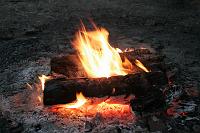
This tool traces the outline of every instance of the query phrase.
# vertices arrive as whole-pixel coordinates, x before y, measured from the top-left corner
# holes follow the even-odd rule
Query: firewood
[[[56,57],[52,58],[50,64],[51,68],[51,72],[62,74],[70,78],[77,77],[87,77],[87,75],[77,55],[78,54],[69,54],[69,55],[58,57]],[[134,66],[135,64],[135,60],[138,59],[146,66],[149,66],[149,69],[158,70],[163,70],[159,68],[155,68],[155,66],[154,64],[161,66],[161,64],[163,64],[164,57],[163,55],[153,54],[148,51],[148,49],[141,50],[139,49],[135,49],[137,50],[133,51],[121,53],[120,54],[122,61],[126,58],[123,57],[129,58],[128,59]],[[136,66],[133,68],[137,71],[136,72],[141,70]],[[152,68],[150,67],[153,66]]]
[[[72,78],[74,79],[63,78],[53,79],[46,81],[45,85],[43,101],[45,105],[63,104],[71,102],[75,100],[76,98],[76,93],[78,92],[82,92],[84,96],[89,97],[97,97],[112,96],[116,95],[133,94],[137,96],[145,95],[148,91],[153,89],[157,89],[161,86],[167,84],[167,79],[164,73],[159,71],[158,72],[140,73],[134,74],[130,74],[123,76],[113,76],[108,78],[104,77],[100,78]]]
[[[130,100],[130,104],[132,108],[133,111],[136,111],[140,113],[145,112],[154,112],[158,111],[158,110],[163,108],[165,104],[165,98],[161,90],[151,89],[148,91],[147,91],[145,95],[141,95],[135,98]]]
[[[51,72],[56,72],[54,73],[62,74],[68,77],[85,77],[86,75],[83,67],[82,66],[80,61],[79,60],[77,55],[75,54],[72,54],[68,55],[59,57],[55,57],[51,59],[50,64],[51,68]]]

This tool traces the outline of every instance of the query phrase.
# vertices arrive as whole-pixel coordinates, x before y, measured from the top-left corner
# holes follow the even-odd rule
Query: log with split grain
[[[85,97],[100,97],[109,96],[120,95],[127,94],[125,95],[133,94],[137,96],[141,96],[145,95],[148,91],[151,91],[157,89],[158,92],[160,87],[161,86],[167,84],[167,80],[165,74],[162,72],[148,72],[150,73],[145,73],[129,74],[125,76],[115,76],[107,78],[81,78],[67,79],[65,78],[53,79],[46,81],[45,85],[43,101],[45,105],[63,104],[71,102],[75,100],[76,100],[76,93],[78,92],[82,92]]]

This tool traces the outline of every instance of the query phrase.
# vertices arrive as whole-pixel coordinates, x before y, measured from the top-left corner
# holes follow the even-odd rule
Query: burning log
[[[61,57],[56,57],[51,60],[51,71],[57,73],[65,75],[67,78],[50,79],[45,83],[44,94],[44,101],[43,99],[45,105],[60,104],[68,103],[76,100],[76,93],[81,92],[87,97],[100,97],[116,95],[127,95],[134,94],[136,97],[141,96],[146,96],[147,92],[154,92],[151,90],[159,91],[159,86],[167,84],[167,79],[164,72],[158,71],[153,70],[153,72],[149,69],[144,66],[152,66],[148,64],[155,63],[160,63],[164,60],[161,55],[154,54],[150,52],[150,50],[142,48],[140,49],[126,49],[123,51],[117,48],[113,48],[109,43],[108,38],[108,31],[103,28],[98,28],[93,24],[95,31],[87,31],[84,25],[82,25],[81,30],[77,32],[74,40],[72,43],[77,53]]]
[[[51,72],[56,72],[54,73],[62,74],[68,77],[85,77],[86,75],[86,74],[82,66],[80,61],[79,60],[77,55],[75,54],[71,54],[66,56],[56,57],[52,58],[50,64],[51,68]]]
[[[65,75],[65,76],[74,78],[75,77],[86,77],[87,75],[77,55],[75,54],[71,54],[66,56],[56,57],[52,58],[50,63],[51,69],[51,71],[57,73]],[[138,59],[142,62],[152,70],[163,70],[164,68],[163,61],[165,57],[162,55],[155,54],[151,53],[148,49],[135,49],[135,50],[128,52],[120,53],[120,54],[122,61],[126,58],[125,57],[134,65],[135,64],[135,60]],[[136,68],[135,66],[136,72],[140,70]]]
[[[130,74],[129,74],[125,76],[113,76],[108,78],[104,77],[100,78],[78,78],[70,79],[62,78],[47,80],[45,84],[44,94],[43,101],[45,105],[63,104],[71,102],[75,100],[76,100],[76,93],[78,92],[82,92],[84,96],[89,97],[99,97],[110,96],[128,94],[126,95],[134,94],[136,97],[141,96],[145,96],[148,91],[154,90],[159,91],[159,87],[168,83],[165,74],[162,72],[152,72],[146,73],[142,72],[144,73]]]
[[[86,75],[86,74],[79,59],[78,60],[78,56],[75,54],[71,54],[69,55],[58,57],[56,57],[52,58],[50,64],[51,68],[51,72],[53,72],[57,73],[62,74],[68,77],[85,77]]]

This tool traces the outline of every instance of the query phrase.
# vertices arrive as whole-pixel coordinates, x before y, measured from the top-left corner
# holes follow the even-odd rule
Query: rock
[[[157,116],[153,116],[149,118],[148,119],[147,123],[149,127],[149,130],[152,132],[160,131],[161,132],[167,132],[167,129],[164,122],[156,117]]]
[[[91,132],[93,128],[94,125],[92,125],[94,124],[89,121],[86,121],[85,124],[85,132]]]
[[[34,127],[36,132],[40,130],[41,130],[41,124],[36,124]]]
[[[100,125],[104,120],[103,116],[99,113],[97,113],[93,119],[91,121],[95,126]]]
[[[192,128],[195,133],[199,133],[200,129],[200,125],[194,125]]]
[[[0,116],[0,133],[21,133],[24,129],[22,124],[17,122],[10,119],[7,119],[2,116]]]
[[[156,23],[156,21],[152,19],[147,19],[144,25],[147,26],[154,26]]]
[[[120,133],[121,131],[121,129],[117,126],[107,126],[105,129],[101,130],[101,133]]]
[[[29,28],[31,29],[27,29],[24,34],[27,35],[34,35],[38,33],[39,31],[38,30],[34,28]]]
[[[80,131],[75,127],[70,127],[66,130],[64,131],[67,133],[78,133]],[[56,132],[58,131],[54,132],[54,133],[58,133]]]
[[[22,124],[21,123],[18,123],[14,124],[14,126],[10,128],[10,132],[13,133],[21,133],[24,129]]]
[[[199,96],[199,92],[197,88],[193,87],[189,87],[191,88],[186,88],[185,91],[186,92],[188,96],[198,97]]]

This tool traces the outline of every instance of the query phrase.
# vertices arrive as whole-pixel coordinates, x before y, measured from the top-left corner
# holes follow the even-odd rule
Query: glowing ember
[[[79,93],[77,93],[76,96],[77,100],[75,101],[77,102],[71,103],[64,105],[65,108],[78,108],[85,104],[87,101],[87,100],[83,95],[81,92]]]
[[[109,34],[107,30],[103,28],[99,28],[94,25],[96,24],[93,24],[95,29],[94,31],[86,31],[86,29],[83,24],[81,29],[76,35],[75,41],[73,43],[74,46],[77,51],[81,62],[85,70],[89,77],[94,77],[92,78],[99,77],[108,77],[116,75],[124,75],[128,74],[128,70],[126,69],[131,67],[126,67],[125,68],[119,54],[119,49],[112,48],[108,41],[108,36]]]
[[[116,104],[103,102],[97,105],[97,111],[102,113],[102,112],[106,111],[105,112],[115,111],[113,112],[119,112],[123,113],[123,112],[128,110],[129,112],[129,105],[121,104]]]
[[[49,76],[41,75],[43,76],[39,76],[39,77],[41,83],[42,89],[44,92],[45,82],[47,80],[51,78]]]
[[[135,62],[136,65],[140,68],[146,72],[150,72],[140,61],[136,59]]]
[[[129,116],[129,117],[133,115],[130,109],[129,104],[117,103],[111,103],[109,102],[113,102],[108,100],[104,101],[103,98],[96,98],[98,99],[91,98],[85,99],[83,95],[81,97],[83,98],[80,98],[80,97],[81,92],[78,97],[77,95],[77,101],[73,102],[75,103],[71,103],[64,105],[57,105],[50,108],[51,111],[59,114],[68,116],[75,115],[77,116],[82,115],[86,116],[84,115],[93,116],[97,114],[95,113],[101,113],[102,115],[103,116],[107,118],[112,117],[126,118],[127,119],[126,117]]]

